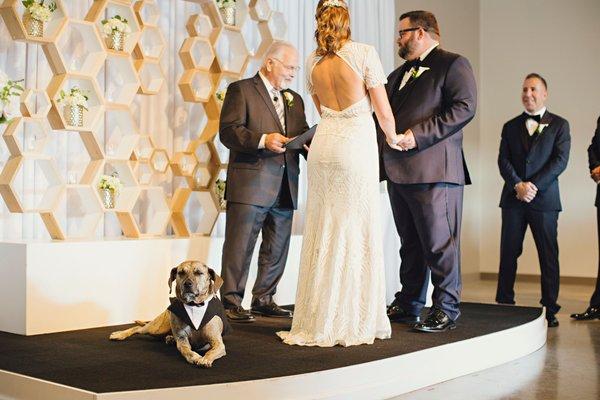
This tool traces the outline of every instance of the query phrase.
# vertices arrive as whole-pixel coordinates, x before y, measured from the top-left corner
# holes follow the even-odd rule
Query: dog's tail
[[[134,321],[136,325],[140,326],[141,327],[142,327],[149,323],[151,321],[145,321],[137,320],[135,321]]]

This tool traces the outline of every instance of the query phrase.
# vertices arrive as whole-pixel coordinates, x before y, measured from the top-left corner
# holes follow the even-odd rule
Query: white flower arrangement
[[[45,0],[41,0],[38,2],[34,0],[23,0],[22,4],[33,19],[44,22],[48,22],[51,18],[52,14],[57,8],[56,3],[52,2],[45,4]]]
[[[216,0],[216,4],[218,8],[221,8],[234,7],[236,3],[236,0]]]
[[[103,190],[107,190],[111,191],[114,195],[118,195],[121,190],[122,190],[123,186],[117,174],[113,173],[112,175],[102,175],[98,185],[98,189]]]
[[[294,97],[291,92],[285,91],[283,94],[283,96],[286,102],[288,107],[293,107],[294,103]]]
[[[218,197],[221,208],[226,208],[225,192],[226,188],[226,180],[221,180],[223,179],[218,178],[215,183],[215,189],[214,187],[215,192]]]
[[[109,19],[105,19],[101,21],[103,28],[104,33],[109,36],[114,32],[120,32],[126,35],[131,33],[131,29],[129,25],[128,20],[124,18],[119,15],[115,15],[115,16]]]
[[[227,89],[222,89],[224,90],[220,90],[215,93],[216,98],[221,102],[223,102],[225,99],[227,91]]]
[[[68,93],[65,93],[62,89],[58,100],[58,102],[62,102],[68,106],[80,106],[87,111],[88,109],[88,102],[89,98],[85,92],[78,87],[74,85]]]
[[[19,104],[17,100],[20,96],[24,89],[20,84],[24,80],[14,81],[10,80],[4,72],[0,71],[0,124],[9,123],[14,118],[19,116]]]

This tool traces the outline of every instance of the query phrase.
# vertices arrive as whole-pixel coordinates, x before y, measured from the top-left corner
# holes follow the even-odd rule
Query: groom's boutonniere
[[[540,134],[542,134],[543,130],[550,124],[538,124],[538,126],[535,132],[539,135]]]
[[[412,78],[415,79],[419,77],[426,71],[430,69],[429,67],[419,67],[417,71],[415,68],[413,68],[412,73]]]
[[[288,107],[293,107],[294,103],[294,96],[289,92],[287,91],[283,93],[283,96],[285,100]]]

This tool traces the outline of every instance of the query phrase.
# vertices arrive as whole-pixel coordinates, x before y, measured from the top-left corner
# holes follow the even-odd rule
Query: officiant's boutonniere
[[[543,130],[550,124],[538,124],[538,126],[535,132],[539,135],[540,134],[542,134]]]
[[[294,96],[289,92],[287,91],[283,93],[283,96],[285,100],[288,107],[293,107],[294,103]]]
[[[429,67],[419,67],[419,69],[417,70],[413,68],[412,74],[412,78],[416,79],[417,78],[421,76],[424,72],[430,69]]]

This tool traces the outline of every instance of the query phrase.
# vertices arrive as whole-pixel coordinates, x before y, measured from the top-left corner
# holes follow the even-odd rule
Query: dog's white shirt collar
[[[186,311],[190,319],[193,324],[195,329],[198,329],[202,321],[208,307],[208,305],[213,296],[214,295],[210,295],[204,302],[204,305],[191,306],[187,304],[183,304]]]

